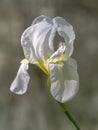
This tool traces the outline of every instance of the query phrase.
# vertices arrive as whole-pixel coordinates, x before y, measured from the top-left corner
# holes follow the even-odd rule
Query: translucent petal
[[[21,40],[22,45],[24,52],[25,55],[28,60],[28,58],[30,59],[32,58],[33,60],[38,61],[42,61],[46,59],[48,57],[53,53],[53,47],[52,49],[49,45],[49,37],[51,32],[51,28],[52,28],[51,22],[48,21],[47,23],[47,17],[46,19],[44,18],[43,20],[41,19],[43,21],[37,22],[40,18],[36,18],[38,19],[33,22],[37,24],[32,24],[32,26],[31,26],[27,29],[26,30],[23,34]]]
[[[32,24],[36,24],[40,22],[45,20],[46,21],[51,24],[53,24],[51,18],[50,18],[46,16],[42,15],[37,17],[36,17],[33,22]]]
[[[34,61],[40,61],[38,62],[44,61],[51,56],[54,52],[54,43],[53,45],[55,35],[57,30],[59,35],[65,39],[65,41],[64,43],[66,47],[65,48],[65,55],[68,57],[72,54],[73,50],[73,42],[75,38],[75,33],[74,35],[73,27],[62,18],[61,17],[57,17],[52,20],[50,18],[43,15],[41,15],[35,19],[30,27],[26,29],[22,35],[21,40],[21,45],[22,45],[25,57],[30,61],[32,61],[34,64]]]
[[[34,28],[30,26],[30,27],[27,28],[23,33],[21,37],[21,43],[24,53],[25,56],[30,62],[31,60],[34,61],[36,60],[35,50],[34,52],[34,47],[33,47],[31,39],[33,31],[35,31],[32,29]]]
[[[65,49],[66,48],[64,43],[60,43],[58,48],[57,51],[54,52],[49,59],[50,63],[57,63],[62,61],[68,58],[64,55]]]
[[[51,86],[51,90],[50,88],[52,96],[58,101],[64,103],[62,102],[66,102],[73,98],[76,93],[77,93],[79,86],[79,79],[77,71],[77,66],[76,62],[72,59],[69,59],[69,60],[60,64],[51,64],[49,65],[50,69],[50,74]]]
[[[49,43],[48,43],[51,49],[54,50],[54,39],[57,29],[57,24],[55,22],[52,26],[51,32],[49,38]]]
[[[25,63],[22,63],[15,78],[11,85],[10,90],[15,93],[18,94],[24,94],[26,92],[30,78],[28,72],[27,73],[28,67],[28,62],[23,62]]]
[[[59,35],[63,37],[65,40],[66,49],[65,54],[66,52],[68,56],[72,56],[71,55],[73,51],[73,44],[75,37],[75,33],[74,33],[72,25],[70,24],[64,19],[60,17],[56,17],[53,19],[53,23],[56,24],[58,24],[57,30]]]
[[[53,47],[52,49],[49,45],[49,37],[51,32],[51,28],[52,28],[51,24],[50,24],[45,21],[43,21],[39,23],[34,25],[34,29],[35,31],[33,36],[32,41],[36,56],[37,56],[37,60],[40,61],[46,60],[49,56],[50,58],[50,56],[53,52]]]

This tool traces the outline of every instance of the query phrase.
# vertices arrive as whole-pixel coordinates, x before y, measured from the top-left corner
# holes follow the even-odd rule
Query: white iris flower
[[[16,76],[16,77],[12,83],[10,89],[11,91],[17,94],[23,94],[26,92],[28,85],[30,77],[27,71],[29,67],[29,63],[34,64],[35,64],[47,74],[50,87],[50,91],[53,97],[58,101],[63,103],[69,100],[77,93],[79,86],[79,79],[77,71],[77,64],[75,60],[69,57],[72,55],[73,49],[73,43],[75,38],[75,34],[74,33],[73,28],[67,21],[60,17],[56,17],[52,19],[48,17],[42,15],[42,16],[37,17],[33,22],[31,26],[26,29],[23,33],[21,39],[21,44],[24,52],[25,58],[21,63],[20,67]],[[58,34],[58,35],[64,39],[64,41],[59,43],[57,50],[55,50],[54,43],[54,39],[56,35],[57,32]]]

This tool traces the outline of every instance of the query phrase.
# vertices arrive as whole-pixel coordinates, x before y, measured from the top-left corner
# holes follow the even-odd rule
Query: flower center
[[[44,62],[40,62],[38,61],[31,62],[27,59],[25,58],[20,62],[22,63],[26,62],[29,63],[34,64],[42,70],[46,75],[50,76],[49,64],[58,64],[62,63],[63,60],[64,62],[65,54],[66,53],[60,53],[62,52],[58,53],[58,51],[51,56],[52,57],[46,58],[48,59]]]
[[[46,61],[46,63],[36,61],[34,64],[36,64],[46,75],[50,75],[49,64],[58,64],[62,63],[62,62],[64,59],[65,55],[63,54],[62,53],[60,57],[52,58],[48,58]]]

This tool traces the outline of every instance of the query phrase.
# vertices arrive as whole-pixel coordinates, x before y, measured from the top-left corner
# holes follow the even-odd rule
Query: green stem
[[[76,122],[73,118],[72,116],[67,109],[67,108],[66,104],[58,102],[59,105],[63,108],[64,112],[70,121],[76,129],[76,130],[80,130],[80,129]]]

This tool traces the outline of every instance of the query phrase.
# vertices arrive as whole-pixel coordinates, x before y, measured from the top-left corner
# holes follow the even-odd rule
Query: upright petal
[[[47,20],[48,18],[44,16],[44,18],[42,17],[37,17],[39,18],[35,19],[35,22],[27,29],[26,30],[23,34],[21,39],[22,45],[26,59],[28,56],[30,60],[31,58],[36,61],[42,61],[46,59],[48,58],[46,57],[50,57],[50,56],[53,52],[53,47],[52,49],[49,45],[49,37],[51,32],[52,26],[52,20],[48,19],[50,20]]]
[[[36,57],[33,45],[32,46],[32,41],[31,36],[32,38],[32,33],[34,30],[32,26],[31,26],[27,28],[23,33],[21,37],[21,43],[24,53],[25,57],[30,61],[35,61],[36,59]]]
[[[32,25],[39,23],[45,20],[46,21],[51,24],[53,24],[51,18],[50,18],[46,16],[43,15],[36,17],[32,23]]]
[[[66,47],[64,43],[60,43],[58,48],[57,51],[54,52],[49,59],[50,63],[58,63],[64,61],[62,60],[67,60],[67,56],[64,54],[65,50]]]
[[[72,59],[67,60],[69,61],[64,61],[63,63],[59,64],[51,64],[49,65],[50,69],[50,74],[51,88],[50,90],[53,97],[58,101],[64,103],[62,102],[67,102],[69,100],[74,97],[74,96],[77,92],[79,87],[79,79],[77,71],[77,66],[76,62]]]
[[[51,47],[50,49],[49,42],[49,38],[51,31],[52,26],[49,22],[48,24],[47,21],[43,20],[43,21],[37,24],[36,24],[33,26],[35,31],[33,34],[32,42],[35,52],[37,59],[37,61],[43,61],[47,59],[49,57],[51,57],[49,56],[53,53],[53,49]]]
[[[24,94],[26,92],[28,85],[30,77],[29,76],[28,71],[27,73],[28,67],[28,62],[23,62],[25,63],[22,63],[15,78],[11,85],[10,90],[15,93],[18,94]]]
[[[62,36],[65,40],[66,49],[65,54],[66,52],[68,56],[72,56],[71,55],[73,51],[73,44],[75,37],[75,33],[74,33],[72,25],[70,24],[64,19],[60,17],[56,17],[53,19],[53,23],[56,24],[58,24],[57,30],[60,36]]]

